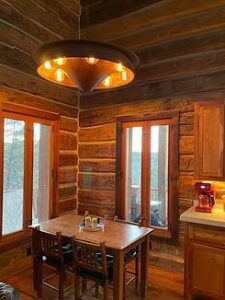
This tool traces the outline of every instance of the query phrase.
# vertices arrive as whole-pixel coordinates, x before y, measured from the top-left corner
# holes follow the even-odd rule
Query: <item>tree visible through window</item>
[[[0,171],[3,175],[0,181],[1,192],[0,203],[1,212],[0,219],[0,237],[7,239],[9,235],[13,235],[25,232],[28,224],[34,224],[49,219],[51,213],[52,181],[52,175],[53,161],[52,152],[53,130],[54,122],[51,120],[38,118],[16,113],[3,111],[1,114],[1,130],[3,138],[0,142],[0,148],[3,159]]]
[[[174,222],[176,222],[176,184],[177,162],[177,151],[178,149],[175,128],[177,119],[172,117],[158,120],[154,119],[151,120],[143,119],[133,121],[125,118],[125,120],[121,119],[118,126],[120,133],[117,140],[119,147],[118,151],[120,162],[118,163],[119,169],[117,173],[119,189],[117,205],[120,216],[130,221],[137,222],[142,221],[142,224],[156,228],[158,233],[164,236],[171,237],[172,233],[175,229]]]

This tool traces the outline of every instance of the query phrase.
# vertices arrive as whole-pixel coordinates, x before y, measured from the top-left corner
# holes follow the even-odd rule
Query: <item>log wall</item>
[[[58,176],[59,182],[58,197],[58,203],[57,203],[59,214],[76,207],[77,195],[77,136],[78,98],[76,92],[71,89],[64,88],[40,78],[36,73],[36,67],[32,57],[33,52],[38,45],[48,41],[65,38],[73,38],[77,36],[77,19],[80,7],[78,1],[74,0],[61,1],[54,0],[54,6],[52,1],[44,0],[0,0],[0,103],[5,102],[56,113],[60,116],[58,139],[59,143],[59,157],[57,158],[59,162]],[[31,265],[31,256],[27,256],[27,248],[29,253],[30,244],[28,243],[9,251],[2,251],[0,246],[0,280]]]
[[[120,8],[112,13],[114,6],[118,5],[117,1],[113,2],[92,0],[86,8],[85,13],[93,16],[89,20],[88,25],[83,18],[83,35],[89,37],[93,36],[102,41],[108,41],[134,50],[140,58],[141,64],[134,82],[128,86],[120,89],[92,93],[81,97],[78,138],[79,170],[79,186],[78,190],[80,211],[90,210],[96,213],[106,213],[113,216],[115,212],[115,189],[116,133],[115,126],[117,117],[132,115],[147,115],[152,112],[171,111],[179,111],[180,115],[179,128],[179,145],[178,216],[185,210],[190,207],[195,196],[193,187],[194,181],[194,105],[196,101],[206,101],[225,98],[224,84],[225,80],[224,40],[225,0],[213,1],[171,0],[153,1],[149,0],[137,1],[128,0],[124,6],[120,1]],[[161,240],[152,243],[153,249],[166,253],[170,259],[175,256],[179,258],[183,256],[183,225],[179,222],[178,242],[172,242]],[[216,183],[218,194],[220,196],[225,193],[225,183]],[[100,19],[93,12],[104,11]]]

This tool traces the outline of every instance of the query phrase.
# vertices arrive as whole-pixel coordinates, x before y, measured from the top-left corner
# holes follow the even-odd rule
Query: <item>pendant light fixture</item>
[[[135,71],[139,64],[139,59],[133,52],[111,44],[94,41],[84,40],[80,40],[80,18],[79,16],[78,25],[79,40],[60,40],[44,44],[39,47],[34,54],[34,58],[38,66],[37,71],[40,76],[48,80],[58,84],[79,89],[82,92],[90,92],[96,89],[104,89],[120,87],[129,83],[134,79]]]

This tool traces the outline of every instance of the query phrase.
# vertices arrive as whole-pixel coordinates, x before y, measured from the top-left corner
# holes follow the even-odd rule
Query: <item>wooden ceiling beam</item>
[[[218,8],[225,5],[225,0],[210,1],[200,0],[197,1],[193,0],[176,0],[172,1],[161,1],[155,5],[150,5],[142,9],[132,13],[119,18],[113,19],[109,21],[96,25],[89,27],[88,30],[83,30],[82,33],[85,36],[93,37],[97,40],[113,41],[114,43],[128,44],[128,42],[123,42],[123,36],[126,41],[126,37],[129,35],[128,39],[132,39],[134,37],[133,33],[146,32],[146,38],[149,38],[151,33],[156,25],[167,24],[175,20],[178,22],[183,19],[194,14],[198,14],[203,13],[214,8]],[[137,45],[132,45],[132,41],[130,41],[131,47],[135,47]],[[178,28],[181,27],[179,23]],[[150,31],[148,34],[148,30]]]

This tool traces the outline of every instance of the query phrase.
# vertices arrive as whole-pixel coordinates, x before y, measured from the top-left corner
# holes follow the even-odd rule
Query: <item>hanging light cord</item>
[[[81,1],[77,2],[79,3],[79,14],[77,22],[78,37],[79,41],[81,38],[81,27],[80,29],[81,14],[82,10]]]

